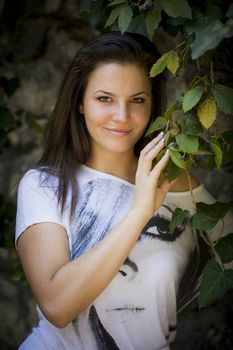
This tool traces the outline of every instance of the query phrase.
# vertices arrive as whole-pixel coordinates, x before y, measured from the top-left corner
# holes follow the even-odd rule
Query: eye
[[[132,99],[131,102],[134,103],[140,104],[145,102],[145,98],[140,97],[136,97]]]
[[[101,102],[106,103],[111,102],[112,99],[110,97],[106,96],[99,96],[97,99]]]

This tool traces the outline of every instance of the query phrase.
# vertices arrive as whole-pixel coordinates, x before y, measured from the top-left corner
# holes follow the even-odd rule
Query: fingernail
[[[163,136],[164,135],[163,131],[161,131],[158,136]]]
[[[169,149],[167,149],[165,153],[165,154],[169,154]]]

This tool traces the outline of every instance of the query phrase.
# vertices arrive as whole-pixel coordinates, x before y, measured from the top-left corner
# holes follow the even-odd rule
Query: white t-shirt
[[[38,307],[39,324],[21,346],[20,349],[40,350],[44,349],[53,350],[116,350],[150,350],[169,349],[169,342],[173,341],[176,329],[177,303],[179,309],[192,296],[187,294],[193,288],[194,282],[192,278],[197,271],[195,239],[190,227],[186,223],[176,228],[172,235],[169,231],[169,221],[175,208],[178,207],[192,211],[192,204],[190,192],[169,192],[164,203],[144,228],[137,242],[120,270],[100,296],[82,313],[65,328],[60,329],[52,325],[44,316]],[[71,259],[75,259],[100,242],[116,224],[124,217],[131,207],[133,198],[134,185],[118,177],[98,171],[82,165],[77,173],[79,193],[74,219],[70,222],[68,206],[62,216],[56,199],[57,177],[50,176],[46,183],[38,170],[29,170],[21,180],[18,192],[18,200],[16,224],[16,240],[30,226],[37,223],[46,222],[58,223],[64,227],[68,235]],[[202,201],[211,204],[214,200],[201,184],[193,192],[197,202]]]

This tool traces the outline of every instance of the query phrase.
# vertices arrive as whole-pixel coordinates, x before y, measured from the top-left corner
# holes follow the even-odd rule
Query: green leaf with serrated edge
[[[200,287],[200,293],[198,299],[198,303],[200,308],[205,307],[211,304],[217,300],[223,297],[226,293],[228,291],[233,288],[233,270],[228,269],[223,271],[219,265],[216,261],[209,261],[206,265],[203,271],[202,281]]]
[[[197,117],[196,114],[192,114],[192,112],[188,115],[186,120],[185,121],[182,129],[182,133],[188,135],[199,135],[201,134],[203,129],[200,122]]]
[[[230,233],[225,236],[226,237],[221,238],[215,247],[215,249],[220,257],[223,263],[227,263],[232,261],[233,259],[233,233]]]
[[[218,108],[223,112],[227,114],[233,114],[233,89],[227,86],[219,84],[215,84],[212,92],[215,98]]]
[[[206,231],[210,230],[216,225],[219,220],[220,219],[208,217],[204,214],[200,213],[195,213],[190,220],[191,226],[202,231]]]
[[[108,5],[109,6],[113,6],[121,4],[126,4],[126,1],[122,0],[115,0],[111,1]]]
[[[164,167],[163,173],[165,177],[166,178],[170,181],[172,181],[178,177],[179,177],[180,173],[180,168],[175,165],[171,160],[169,160],[165,168]]]
[[[149,37],[152,40],[155,30],[157,29],[161,20],[161,7],[158,1],[157,3],[155,3],[153,8],[147,13],[146,12],[145,18],[146,26]]]
[[[10,125],[14,120],[13,114],[11,112],[8,108],[2,107],[0,105],[0,128],[2,129]]]
[[[169,16],[174,17],[182,17],[192,19],[192,12],[191,8],[188,3],[187,0],[178,0],[180,1],[174,0],[162,0],[162,6],[164,10]]]
[[[186,153],[194,153],[198,151],[198,147],[199,145],[198,141],[198,137],[193,136],[189,136],[182,134],[180,134],[175,137],[177,143],[182,151]]]
[[[176,227],[177,227],[182,224],[183,224],[184,220],[188,218],[189,216],[189,211],[187,210],[183,210],[180,208],[176,208],[172,216],[171,220],[169,224],[169,229],[171,233],[173,233]]]
[[[172,118],[172,117],[174,110],[174,106],[173,104],[169,106],[166,110],[163,115],[164,115],[165,118],[171,120]]]
[[[198,202],[196,205],[198,214],[199,213],[201,213],[209,217],[214,218],[219,220],[224,218],[228,211],[230,211],[233,207],[233,202],[216,202],[212,204],[207,204],[203,202]]]
[[[182,158],[182,157],[179,152],[177,152],[170,150],[170,156],[171,160],[180,168],[185,169],[187,168],[185,161]]]
[[[175,76],[180,64],[180,60],[178,54],[176,50],[172,50],[170,55],[169,56],[168,62],[167,64],[167,68],[173,75],[174,76]]]
[[[223,154],[222,155],[222,151],[219,145],[214,142],[211,142],[211,147],[213,150],[215,154],[214,160],[215,158],[215,163],[218,169],[221,166]]]
[[[136,15],[133,17],[127,30],[128,32],[137,33],[141,34],[147,37],[148,37],[148,35],[146,27],[145,18],[144,13],[140,13],[139,15]]]
[[[131,7],[127,5],[121,5],[120,7],[120,11],[118,19],[118,25],[122,34],[127,30],[129,26],[133,16],[133,12]]]
[[[158,130],[160,130],[166,127],[167,123],[167,119],[163,117],[158,116],[155,120],[151,122],[146,132],[145,136],[147,136]]]
[[[166,68],[168,60],[169,60],[170,51],[162,55],[155,63],[152,67],[150,73],[150,77],[154,77],[160,74]]]
[[[195,106],[197,105],[197,104],[200,100],[204,92],[204,87],[200,86],[198,86],[193,89],[189,90],[184,96],[183,101],[183,110],[185,113],[190,110]]]
[[[120,11],[120,7],[115,7],[111,12],[106,22],[105,27],[111,26],[117,19],[119,15]]]

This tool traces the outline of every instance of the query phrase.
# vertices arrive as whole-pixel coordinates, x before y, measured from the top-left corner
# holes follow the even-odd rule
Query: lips
[[[126,135],[130,134],[131,130],[130,129],[116,128],[105,128],[105,130],[106,130],[113,135],[118,136],[128,136]]]

